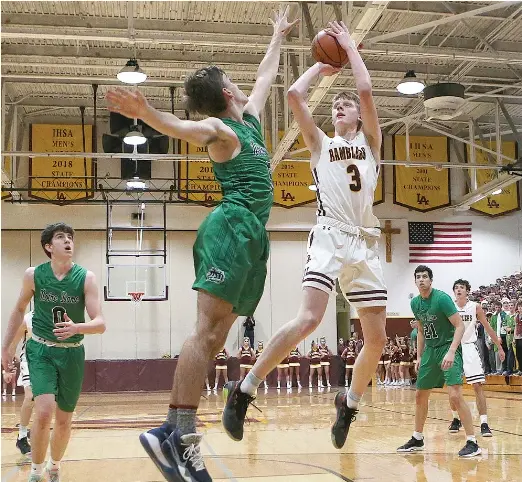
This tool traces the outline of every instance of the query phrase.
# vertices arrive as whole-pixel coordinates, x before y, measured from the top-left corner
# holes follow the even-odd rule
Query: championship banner
[[[290,208],[306,204],[317,201],[315,192],[310,190],[309,186],[314,184],[309,162],[287,160],[283,160],[278,165],[273,173],[274,197],[274,205]],[[295,140],[289,150],[289,152],[306,148],[302,135],[299,135]],[[297,157],[309,159],[310,152],[307,150],[297,154]],[[278,131],[280,140],[284,135],[284,131]]]
[[[179,164],[178,195],[180,199],[200,203],[211,206],[219,202],[222,198],[221,187],[215,178],[211,161],[209,160],[199,159],[201,160],[193,160],[181,161]],[[182,142],[181,153],[190,157],[190,155],[208,155],[208,151],[207,147],[198,147],[186,142]]]
[[[374,193],[374,200],[373,204],[374,206],[382,203],[385,201],[384,188],[384,171],[385,165],[380,165],[379,175],[377,180],[377,184]]]
[[[29,167],[29,197],[46,200],[60,205],[93,197],[94,174],[92,158],[74,157],[54,157],[31,157]],[[84,140],[81,125],[32,124],[30,132],[30,151],[35,152],[77,152],[92,151],[92,125],[84,125],[85,136]],[[52,189],[46,192],[39,189]]]
[[[520,183],[516,182],[502,189],[502,193],[495,195],[491,194],[485,198],[471,205],[470,209],[492,217],[503,215],[520,209],[519,190]],[[477,185],[479,187],[496,178],[498,171],[496,170],[476,169]],[[512,141],[503,141],[501,147],[501,154],[517,160],[517,154],[516,143]],[[487,153],[477,148],[475,152],[476,163],[481,164],[488,164]],[[496,142],[492,141],[487,143],[485,147],[492,150],[496,151]],[[470,160],[470,147],[468,144],[467,149],[467,159]],[[503,164],[509,164],[508,160],[502,158]],[[496,161],[496,154],[491,155]],[[477,144],[482,145],[479,141]]]
[[[400,205],[416,211],[426,212],[445,207],[450,205],[450,181],[448,169],[438,170],[430,167],[424,168],[400,166],[394,166],[393,170],[394,176],[394,204]],[[446,137],[430,136],[410,136],[410,161],[415,162],[449,162],[449,144]],[[393,139],[394,160],[406,160],[406,137],[396,135]]]
[[[374,199],[373,206],[380,204],[385,202],[384,179],[384,172],[385,166],[381,164],[379,171],[379,175],[377,180],[377,184],[374,193]],[[384,139],[382,139],[380,156],[381,160],[384,159]]]

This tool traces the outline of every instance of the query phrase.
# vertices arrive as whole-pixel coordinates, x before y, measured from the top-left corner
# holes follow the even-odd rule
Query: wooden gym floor
[[[478,438],[484,454],[478,458],[461,461],[456,454],[464,444],[464,433],[448,434],[450,415],[446,394],[433,392],[425,432],[427,449],[421,454],[399,455],[394,450],[410,438],[413,428],[415,390],[407,388],[367,389],[357,420],[352,426],[347,443],[341,451],[335,450],[330,441],[330,425],[334,415],[333,400],[336,390],[303,388],[300,393],[294,388],[292,392],[260,389],[257,402],[262,413],[250,408],[243,442],[232,442],[223,431],[219,420],[223,404],[221,392],[203,395],[199,413],[199,431],[205,433],[202,446],[207,466],[215,481],[229,480],[239,482],[253,481],[310,482],[348,481],[431,482],[509,482],[522,481],[522,394],[488,392],[489,420],[494,436],[489,439]],[[162,477],[139,445],[138,434],[164,421],[168,397],[167,393],[128,393],[82,395],[73,420],[72,436],[62,467],[62,482],[111,481],[163,481]],[[19,410],[22,398],[20,394],[14,402],[9,395],[2,405],[2,482],[27,481],[30,464],[22,458],[15,446]],[[479,424],[474,397],[468,392],[465,397],[471,405],[476,428]]]

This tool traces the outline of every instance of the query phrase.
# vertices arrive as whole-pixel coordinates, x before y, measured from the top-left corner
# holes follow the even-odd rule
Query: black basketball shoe
[[[244,423],[246,414],[248,407],[256,398],[240,391],[241,381],[228,381],[223,388],[223,396],[225,400],[225,405],[222,416],[222,422],[225,430],[229,437],[236,441],[242,440],[243,436]]]
[[[493,436],[491,431],[487,423],[482,423],[481,426],[481,435],[484,437],[491,437]]]
[[[332,426],[331,431],[331,439],[335,448],[339,449],[343,447],[345,443],[351,423],[356,420],[357,409],[349,408],[346,402],[347,396],[346,392],[338,392],[335,397],[335,405],[337,412],[336,420]]]
[[[449,432],[452,433],[458,433],[460,428],[462,427],[461,421],[457,418],[454,418],[449,427]]]
[[[467,440],[466,444],[458,453],[459,457],[470,458],[481,454],[481,450],[477,443],[470,440]]]
[[[16,446],[20,451],[22,455],[30,455],[31,451],[31,447],[28,440],[28,437],[24,437],[16,440]]]
[[[397,448],[397,452],[401,452],[406,453],[420,451],[424,450],[424,442],[423,440],[419,440],[412,436],[410,440],[405,444]]]

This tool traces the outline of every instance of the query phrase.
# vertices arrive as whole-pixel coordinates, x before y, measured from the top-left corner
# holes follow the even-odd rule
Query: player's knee
[[[417,390],[416,393],[416,398],[415,396],[416,404],[419,405],[425,403],[426,399],[426,394],[421,390]]]
[[[458,410],[461,404],[461,398],[460,394],[456,393],[451,393],[449,396],[449,400],[450,404],[456,408]]]
[[[42,426],[47,426],[51,423],[53,415],[53,407],[49,403],[44,405],[36,406],[34,423],[38,423]]]
[[[299,320],[299,326],[301,337],[304,338],[313,332],[319,325],[321,321],[321,317],[316,314],[311,310],[305,310],[300,313]]]
[[[364,338],[364,345],[367,350],[369,349],[373,351],[379,351],[380,354],[386,343],[387,339],[385,330],[380,331],[370,334]]]

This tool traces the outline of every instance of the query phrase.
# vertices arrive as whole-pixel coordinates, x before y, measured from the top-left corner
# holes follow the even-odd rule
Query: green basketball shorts
[[[84,374],[85,351],[83,346],[67,348],[52,347],[29,339],[26,346],[26,355],[29,367],[30,380],[34,397],[46,394],[54,394],[58,407],[65,412],[73,412],[75,408],[81,392]]]
[[[453,364],[451,368],[447,370],[442,370],[441,365],[444,358],[451,344],[447,344],[437,347],[426,347],[422,355],[417,381],[416,385],[417,389],[423,389],[442,388],[445,384],[449,386],[454,385],[462,385],[463,381],[462,375],[463,373],[463,362],[461,348],[456,351]]]
[[[205,291],[232,304],[234,313],[243,316],[253,315],[264,290],[269,250],[269,241],[265,227],[254,214],[242,206],[225,202],[212,211],[199,228],[197,237],[193,249],[194,264],[196,279],[192,289]]]

